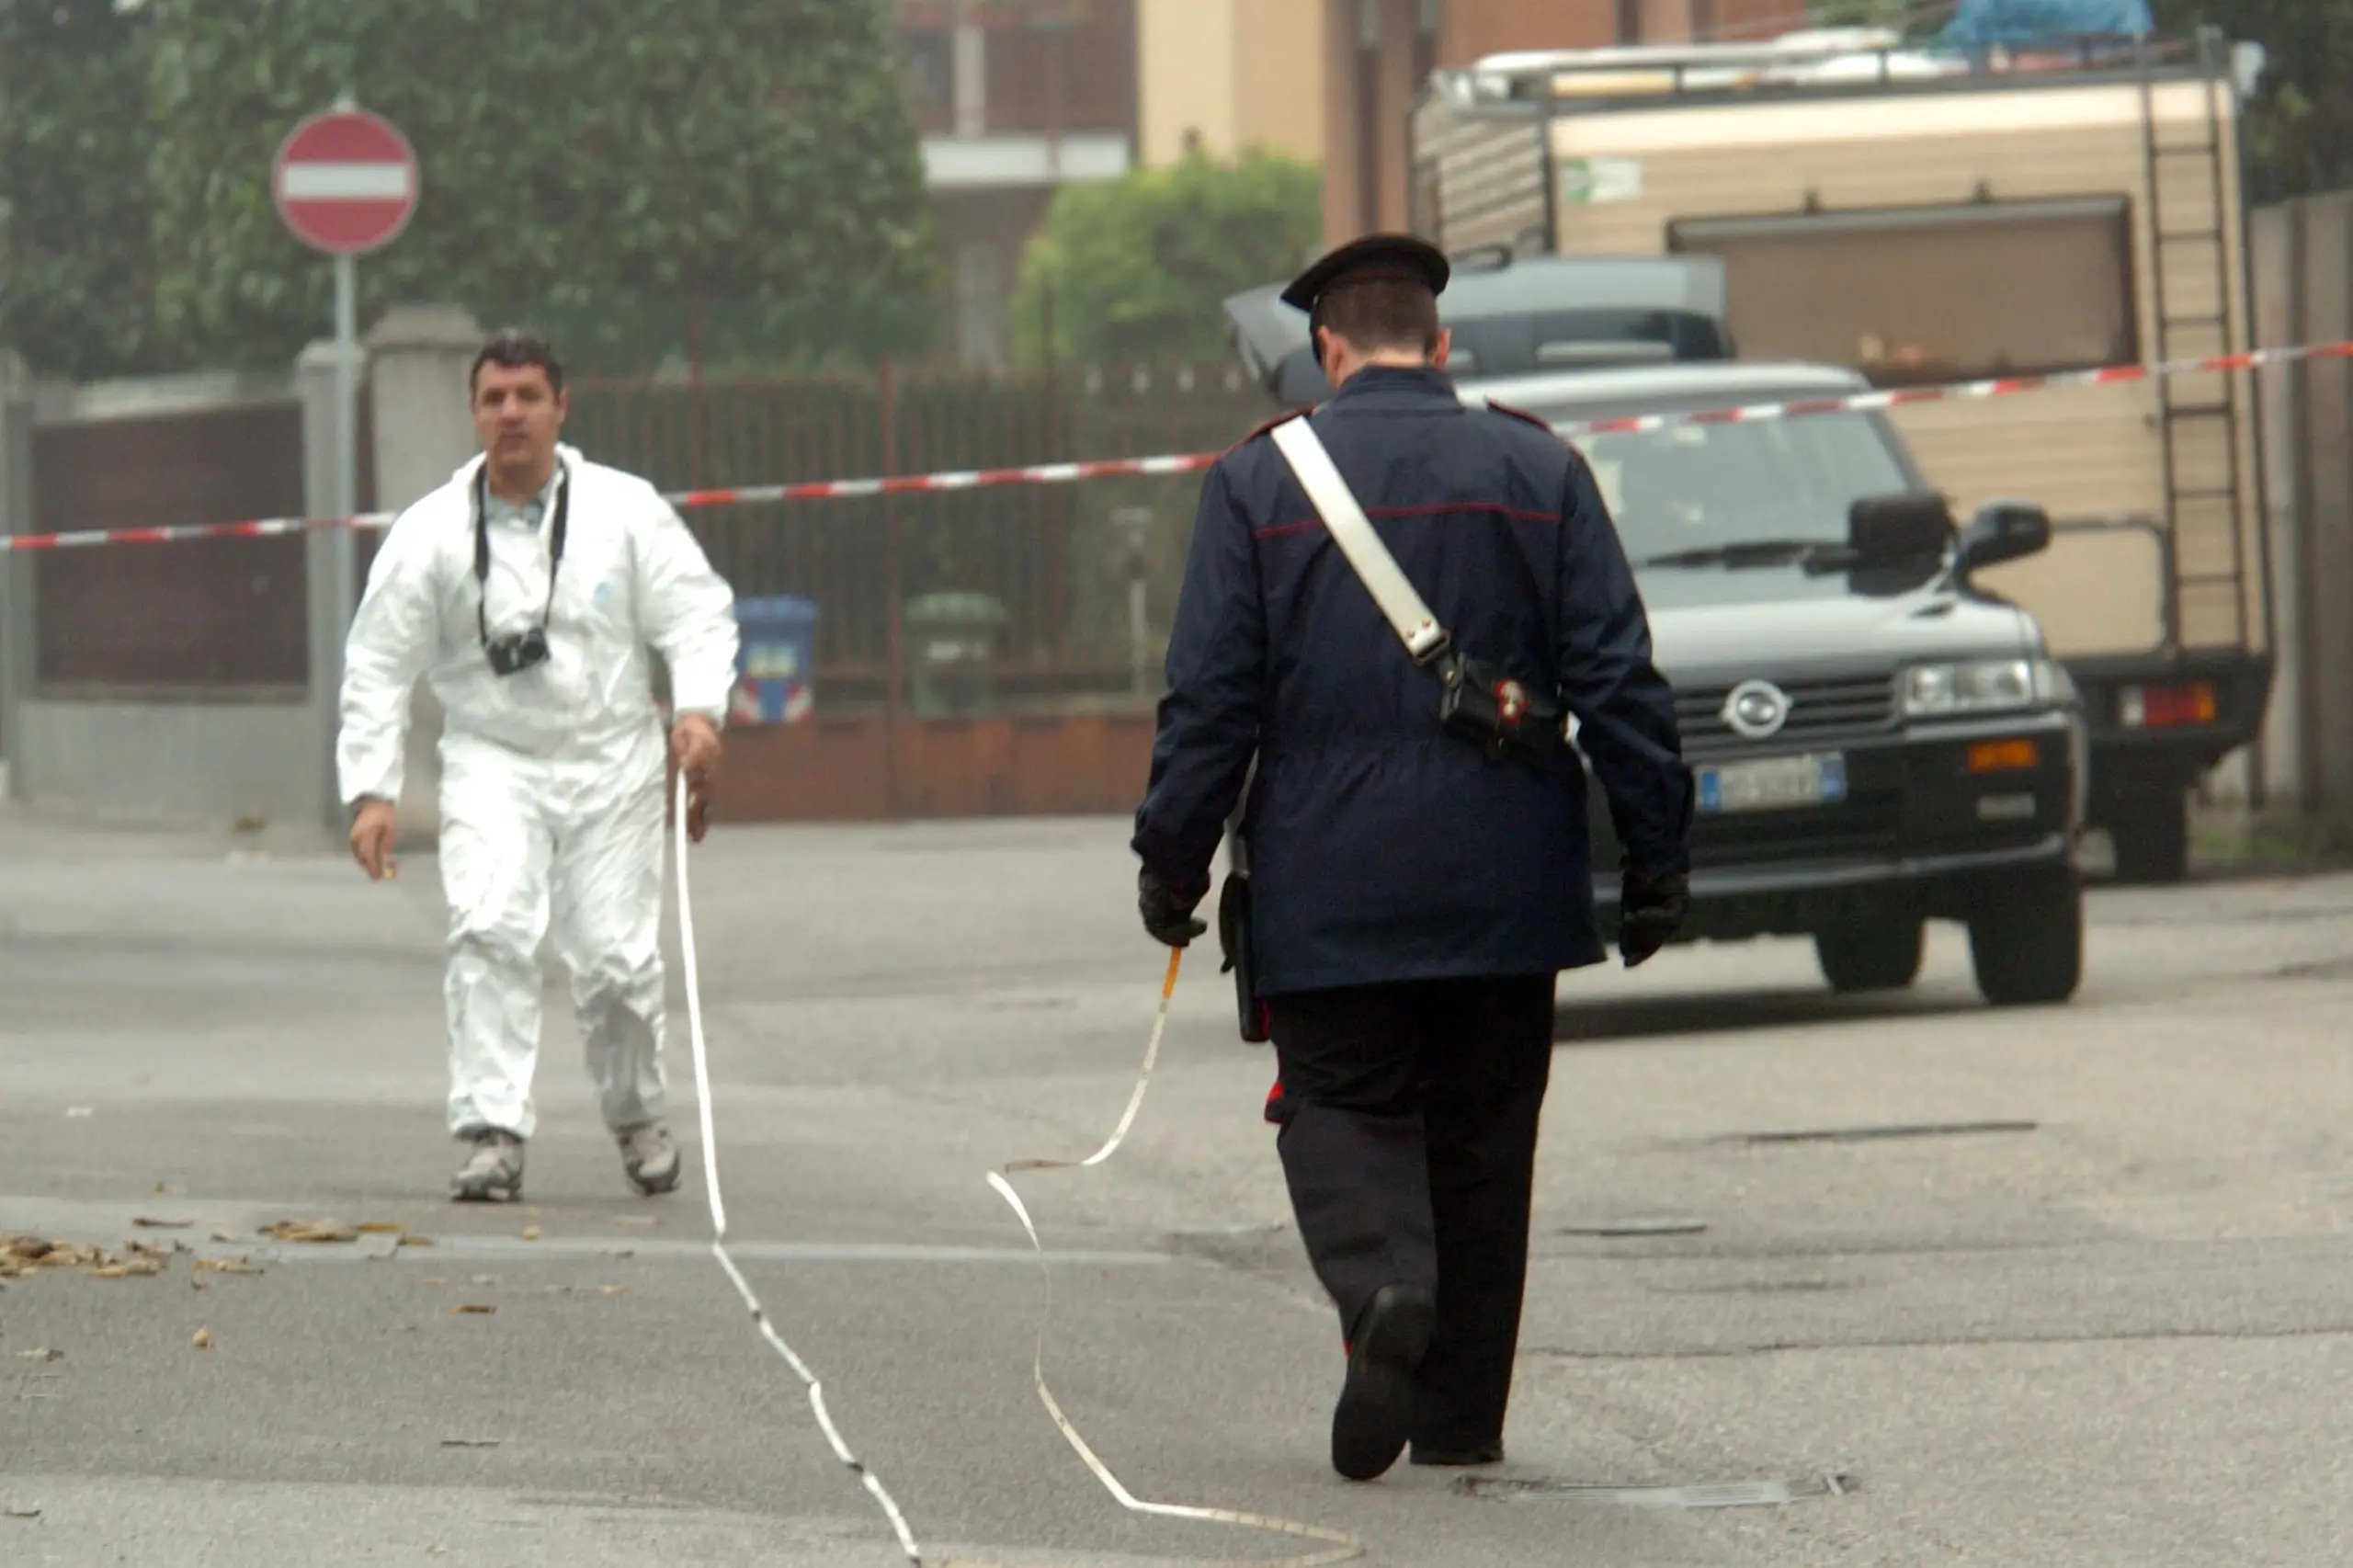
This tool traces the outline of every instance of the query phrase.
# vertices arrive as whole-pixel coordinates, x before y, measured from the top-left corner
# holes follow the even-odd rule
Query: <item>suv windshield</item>
[[[1842,548],[1847,540],[1847,514],[1854,501],[1913,488],[1891,443],[1871,415],[1837,414],[1745,424],[1678,426],[1651,433],[1579,437],[1574,443],[1591,465],[1631,560],[1639,564],[1675,557],[1699,565],[1711,556],[1732,564],[1787,556],[1808,543]],[[1783,548],[1744,551],[1743,545]]]

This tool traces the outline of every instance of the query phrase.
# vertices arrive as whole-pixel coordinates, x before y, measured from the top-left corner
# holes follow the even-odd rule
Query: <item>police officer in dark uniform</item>
[[[1142,922],[1156,939],[1181,948],[1208,930],[1196,914],[1234,808],[1251,873],[1242,960],[1275,1046],[1279,1078],[1267,1106],[1302,1242],[1337,1310],[1349,1359],[1331,1432],[1333,1465],[1351,1480],[1381,1475],[1411,1442],[1414,1463],[1449,1465],[1499,1461],[1524,1289],[1535,1146],[1550,1065],[1557,972],[1605,961],[1592,896],[1583,752],[1601,783],[1625,854],[1620,944],[1630,967],[1669,941],[1685,914],[1693,785],[1629,564],[1588,467],[1535,418],[1457,400],[1436,304],[1450,272],[1443,254],[1408,236],[1377,235],[1340,248],[1297,278],[1283,298],[1307,312],[1330,401],[1272,423],[1222,457],[1206,477],[1172,637],[1148,791],[1135,820]],[[1383,599],[1341,526],[1330,517],[1354,500],[1408,587]],[[1308,434],[1344,485],[1311,497],[1298,448]]]

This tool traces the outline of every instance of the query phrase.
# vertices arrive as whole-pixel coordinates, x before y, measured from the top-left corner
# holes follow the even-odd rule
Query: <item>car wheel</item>
[[[1924,922],[1899,920],[1879,925],[1847,925],[1815,934],[1817,959],[1824,977],[1835,992],[1845,993],[1898,990],[1910,986],[1919,972],[1924,949]]]
[[[1977,983],[1985,1000],[1996,1007],[2049,1005],[2068,1001],[2079,986],[2082,968],[2083,918],[2081,881],[2072,867],[2028,874],[1995,889],[1967,923]]]
[[[2188,837],[2187,801],[2179,796],[2165,795],[2144,800],[2135,800],[2120,807],[2109,826],[2114,847],[2116,877],[2120,882],[2136,885],[2173,885],[2187,880],[2188,866]]]

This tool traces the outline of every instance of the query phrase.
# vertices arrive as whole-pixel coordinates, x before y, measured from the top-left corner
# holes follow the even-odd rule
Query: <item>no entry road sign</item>
[[[381,117],[357,108],[334,110],[310,117],[295,128],[282,143],[273,166],[273,196],[279,213],[296,236],[317,250],[337,256],[358,256],[379,248],[398,235],[415,211],[419,193],[418,163],[402,131]]]

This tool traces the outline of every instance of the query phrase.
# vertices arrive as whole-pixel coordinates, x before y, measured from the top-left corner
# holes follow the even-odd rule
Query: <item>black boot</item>
[[[1502,1442],[1495,1442],[1458,1446],[1433,1445],[1415,1442],[1411,1448],[1410,1461],[1413,1465],[1427,1467],[1474,1467],[1500,1464],[1505,1457]]]
[[[1351,1336],[1346,1382],[1335,1410],[1332,1432],[1332,1463],[1342,1477],[1365,1482],[1386,1472],[1405,1448],[1413,1419],[1415,1401],[1414,1374],[1428,1346],[1435,1323],[1435,1304],[1430,1293],[1415,1287],[1392,1285],[1378,1290],[1361,1315]]]

